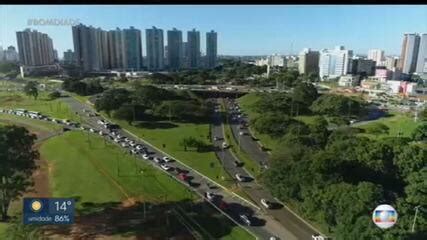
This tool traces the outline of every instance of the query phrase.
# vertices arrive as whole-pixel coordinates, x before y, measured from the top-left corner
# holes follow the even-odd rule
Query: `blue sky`
[[[79,5],[44,6],[42,5],[24,6],[2,5],[0,9],[0,45],[4,47],[10,45],[16,46],[16,32],[29,27],[51,35],[54,45],[62,58],[62,52],[68,49],[73,49],[71,26],[28,26],[28,19],[77,19],[82,23],[107,30],[132,26],[142,30],[143,51],[145,56],[145,29],[154,26],[161,28],[165,31],[175,27],[183,31],[186,41],[186,31],[195,28],[201,32],[201,42],[202,52],[205,52],[205,32],[212,30],[218,31],[218,53],[230,55],[260,55],[276,53],[282,54],[297,53],[304,47],[309,47],[313,49],[332,48],[336,45],[344,45],[347,49],[351,49],[360,54],[367,54],[368,49],[375,48],[385,49],[386,54],[400,54],[403,33],[410,32],[427,33],[427,6],[401,5],[388,6],[380,5],[367,5],[363,6],[353,5],[334,6],[330,5],[233,5],[200,5],[196,6],[188,5],[171,5],[167,6],[151,5],[146,6],[130,5],[91,5],[87,6]]]

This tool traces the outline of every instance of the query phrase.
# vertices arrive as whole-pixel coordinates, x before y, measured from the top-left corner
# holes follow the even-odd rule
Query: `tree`
[[[123,105],[118,108],[118,109],[114,111],[114,117],[118,119],[121,119],[127,121],[129,125],[132,125],[132,121],[134,120],[135,106],[131,105]]]
[[[54,91],[50,93],[49,96],[49,97],[51,100],[56,99],[60,97],[61,97],[61,93],[58,91]]]
[[[382,123],[378,122],[374,122],[374,123],[369,124],[365,126],[365,129],[367,133],[374,134],[388,134],[389,128],[388,126]]]
[[[38,95],[38,87],[37,89],[38,83],[34,81],[29,81],[24,87],[24,91],[27,96],[33,96],[35,100],[37,99]]]
[[[22,195],[33,183],[31,176],[36,167],[35,162],[39,155],[37,151],[32,148],[36,137],[35,135],[29,133],[25,128],[14,126],[6,126],[4,127],[0,127],[0,202],[0,220],[4,221],[8,218],[7,213],[10,202]]]
[[[317,98],[318,94],[317,90],[313,84],[309,83],[299,82],[294,88],[292,94],[292,98],[296,101],[300,103],[303,103],[305,107],[309,107]]]
[[[130,92],[128,90],[121,88],[117,88],[119,89],[110,89],[104,92],[100,98],[96,99],[95,103],[95,107],[97,111],[101,111],[104,110],[109,116],[111,112],[112,111],[117,109],[121,106],[126,103],[129,103],[131,100],[130,96]]]
[[[423,123],[417,127],[412,134],[412,139],[415,141],[427,141],[427,123]]]
[[[316,113],[319,114],[331,116],[345,116],[358,115],[364,110],[363,105],[361,102],[352,98],[340,95],[332,94],[324,94],[315,100],[311,106],[311,110]]]
[[[424,109],[424,110],[420,112],[420,120],[423,121],[427,121],[427,108]]]

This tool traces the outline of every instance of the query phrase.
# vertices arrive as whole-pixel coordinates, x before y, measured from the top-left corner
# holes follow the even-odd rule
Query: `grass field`
[[[0,223],[0,239],[6,239],[5,233],[7,226],[7,224],[5,223]]]
[[[119,147],[110,143],[105,143],[102,137],[81,132],[68,132],[62,136],[53,138],[42,145],[40,149],[41,157],[48,160],[52,173],[51,190],[54,197],[68,197],[77,196],[81,197],[81,202],[92,202],[96,203],[114,201],[120,201],[132,197],[143,200],[158,201],[166,194],[169,201],[177,201],[185,199],[192,196],[184,187],[174,180],[145,163],[129,155],[125,155]],[[76,181],[85,184],[75,184]]]
[[[49,162],[50,180],[52,197],[79,197],[78,209],[83,209],[82,202],[101,203],[119,202],[130,198],[142,201],[159,202],[177,202],[187,199],[194,200],[198,198],[185,187],[157,169],[129,155],[125,155],[119,147],[110,143],[105,144],[104,140],[99,136],[78,132],[67,132],[62,136],[53,138],[45,142],[40,149],[41,157]],[[218,216],[220,223],[228,225],[231,231],[220,239],[254,239],[245,230],[233,224],[223,216]],[[206,230],[215,235],[220,234],[221,229],[216,228],[218,224],[213,216],[205,217],[205,222],[198,223]],[[114,235],[114,239],[121,239],[120,235]]]
[[[0,124],[9,125],[14,124],[18,125],[22,125],[26,127],[31,131],[45,131],[47,132],[60,130],[63,128],[59,125],[51,122],[48,122],[40,120],[30,119],[30,118],[13,115],[7,114],[0,114]]]
[[[72,120],[77,122],[80,120],[70,109],[68,105],[62,103],[60,99],[49,100],[48,93],[41,92],[36,100],[32,97],[27,96],[20,92],[0,92],[0,108],[12,109],[15,108],[23,108],[28,110],[40,112],[47,115],[55,118]]]
[[[220,162],[213,151],[207,152],[198,152],[194,150],[190,150],[184,151],[183,147],[178,143],[185,137],[192,136],[202,140],[209,144],[210,142],[208,137],[209,131],[209,124],[177,123],[163,122],[145,123],[150,124],[138,127],[129,125],[126,121],[114,120],[117,123],[131,132],[147,141],[166,152],[177,158],[181,161],[223,185],[227,187],[231,186],[232,182],[230,177],[222,167]],[[164,143],[166,147],[162,147]]]
[[[371,123],[364,125],[358,127],[358,128],[365,129],[375,122],[376,123],[381,123],[386,125],[389,129],[388,134],[387,133],[375,135],[367,133],[362,133],[359,135],[373,138],[377,138],[397,136],[401,133],[400,137],[401,136],[406,137],[410,137],[412,133],[415,129],[418,126],[422,123],[421,121],[415,122],[414,121],[413,115],[404,114],[404,113],[393,112],[390,117],[381,118]]]

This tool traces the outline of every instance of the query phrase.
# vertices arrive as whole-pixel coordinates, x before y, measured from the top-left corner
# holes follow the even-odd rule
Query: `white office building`
[[[342,76],[347,74],[351,69],[351,61],[353,54],[352,50],[347,50],[342,46],[338,46],[331,50],[326,49],[320,50],[319,69],[319,75],[321,79],[334,78]]]
[[[376,62],[376,66],[384,66],[385,62],[385,60],[384,51],[380,49],[372,49],[368,51],[368,56],[367,58]]]
[[[422,34],[420,41],[418,55],[416,68],[416,72],[420,74],[425,73],[427,73],[427,34]]]

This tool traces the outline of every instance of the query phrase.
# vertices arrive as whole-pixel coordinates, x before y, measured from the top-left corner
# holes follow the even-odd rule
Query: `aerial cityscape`
[[[379,239],[426,240],[427,235],[427,6],[331,6],[290,5],[264,6],[159,6],[99,6],[24,6],[0,5],[0,21],[6,23],[0,30],[0,239],[221,239],[362,240]]]

